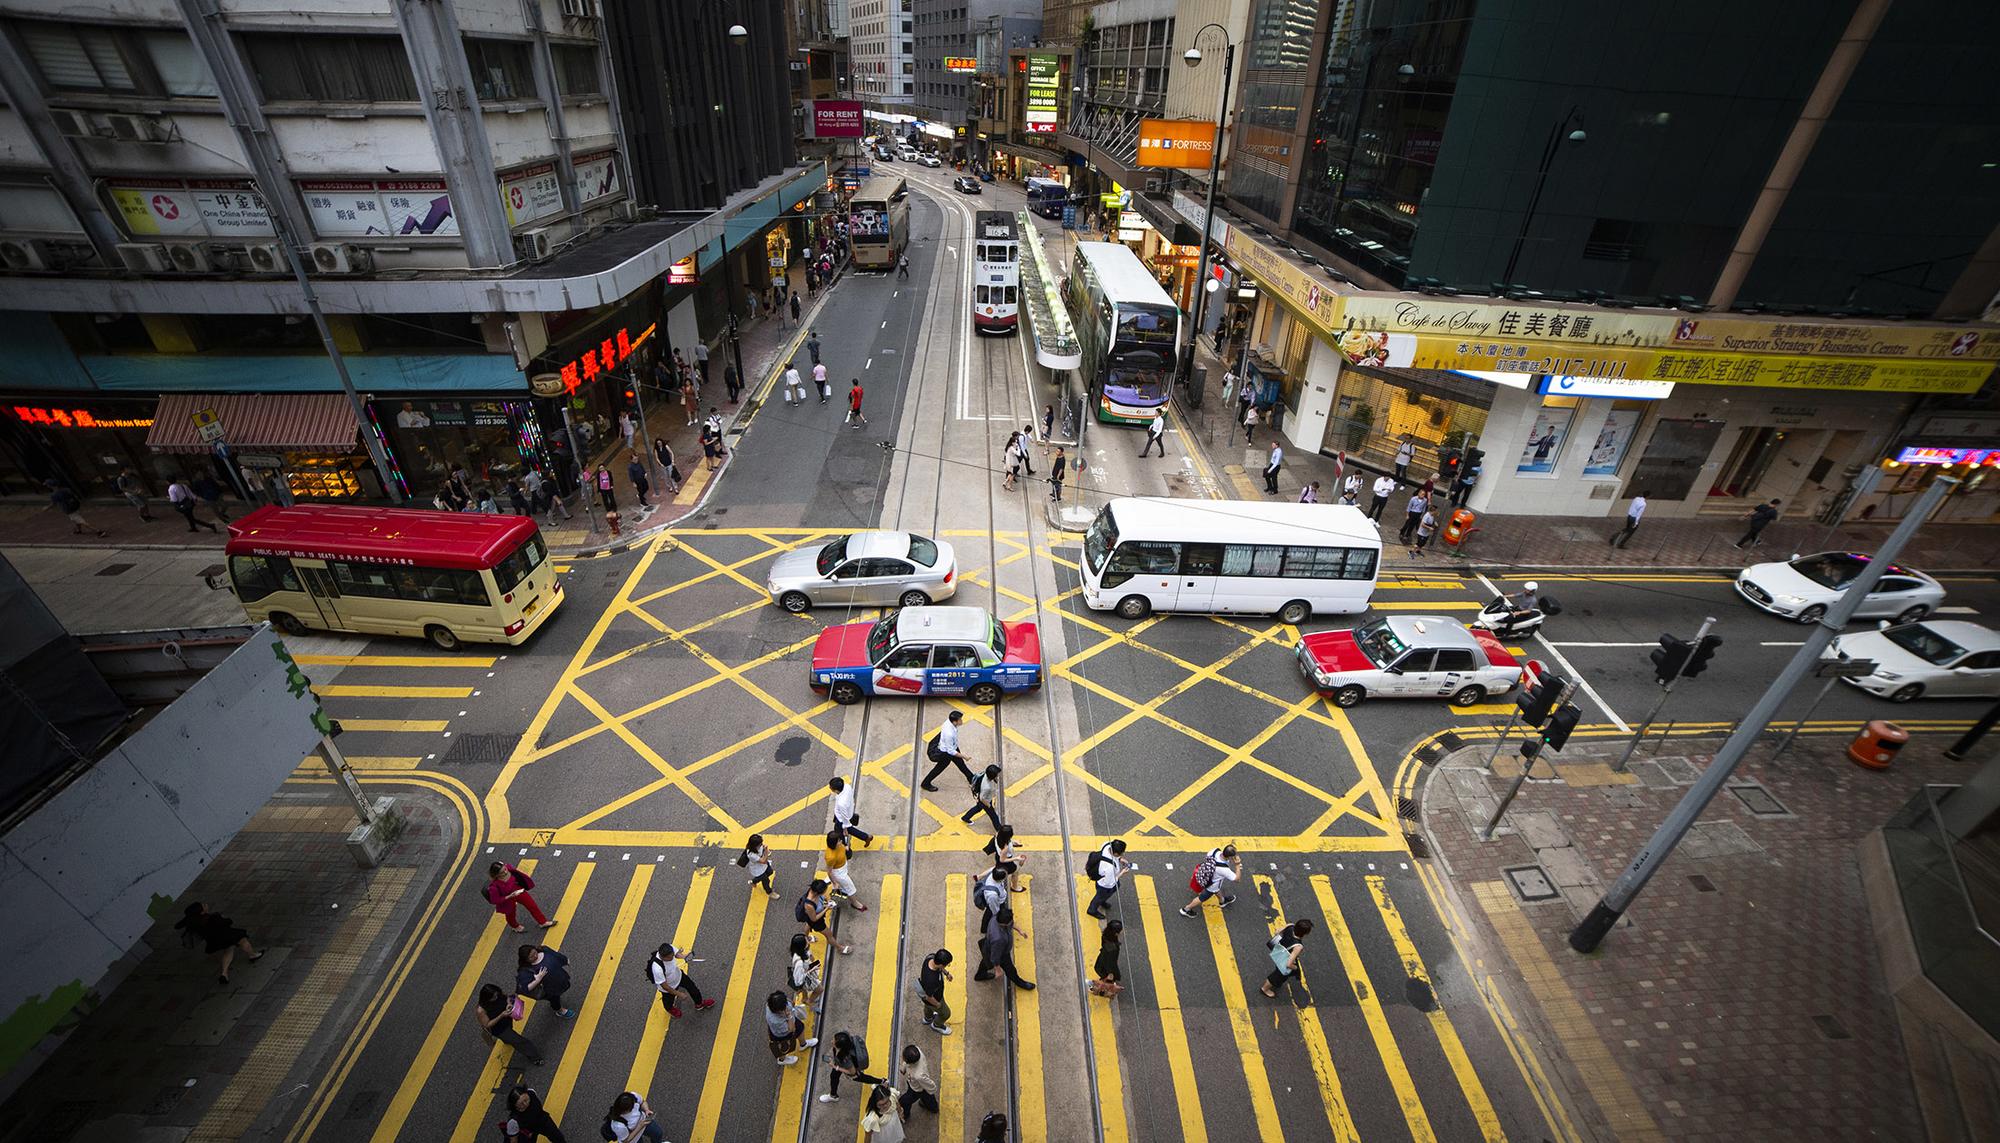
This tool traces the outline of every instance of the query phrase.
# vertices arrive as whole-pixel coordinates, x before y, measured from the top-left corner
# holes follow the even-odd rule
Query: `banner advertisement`
[[[1609,410],[1582,468],[1582,475],[1586,477],[1615,477],[1626,451],[1634,438],[1642,418],[1642,410],[1613,408]]]
[[[108,188],[128,234],[135,236],[200,236],[208,233],[194,196],[180,181],[156,180],[134,180]]]
[[[560,191],[560,182],[553,163],[544,163],[502,175],[499,184],[509,227],[517,227],[536,220],[562,213],[563,207]]]
[[[1232,264],[1261,283],[1323,336],[1331,338],[1339,328],[1338,317],[1341,299],[1329,285],[1324,286],[1303,268],[1275,250],[1252,238],[1247,230],[1231,227],[1223,238],[1225,250]]]
[[[322,237],[445,236],[459,233],[444,182],[440,179],[379,181],[303,181],[298,184],[316,234]]]
[[[1517,463],[1516,472],[1523,474],[1552,474],[1574,417],[1576,408],[1544,406],[1538,410]]]
[[[854,100],[834,100],[823,99],[810,101],[809,121],[812,139],[838,138],[861,138],[866,132],[862,102]]]
[[[431,236],[451,236],[459,233],[445,183],[442,179],[427,180],[380,181],[377,186],[381,194],[389,233],[398,237],[416,234]]]
[[[962,57],[948,56],[943,58],[943,64],[946,71],[956,73],[969,73],[976,72],[978,67],[978,60],[974,57]]]
[[[616,152],[608,150],[577,156],[573,160],[576,200],[580,206],[587,206],[600,200],[622,194],[623,189],[620,185]]]
[[[1137,165],[1141,167],[1164,168],[1205,169],[1210,165],[1214,148],[1215,124],[1200,120],[1149,119],[1142,120],[1138,137]]]
[[[189,181],[199,213],[209,235],[220,237],[273,237],[276,233],[266,203],[249,182],[237,180]]]
[[[1052,53],[1032,53],[1027,56],[1024,123],[1027,131],[1037,133],[1055,133],[1058,121],[1060,86],[1060,57]]]

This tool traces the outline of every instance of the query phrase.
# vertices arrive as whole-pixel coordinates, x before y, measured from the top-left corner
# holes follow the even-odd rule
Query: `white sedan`
[[[1875,672],[1846,682],[1894,702],[1906,702],[1921,697],[2000,697],[2000,633],[1975,623],[1960,621],[1931,621],[1884,627],[1878,631],[1839,636],[1824,654],[1822,658],[1870,660],[1877,664]]]
[[[1442,616],[1397,616],[1374,619],[1353,629],[1306,634],[1294,648],[1302,672],[1319,693],[1330,697],[1341,707],[1353,707],[1369,697],[1445,698],[1458,707],[1471,706],[1517,687],[1524,667],[1493,635]]]
[[[938,168],[942,166],[939,156],[925,153],[918,156],[917,161],[927,168]]]
[[[1871,558],[1861,553],[1829,552],[1746,566],[1734,582],[1737,593],[1759,609],[1805,624],[1817,623],[1841,598],[1848,585],[1861,574]],[[1914,622],[1938,609],[1946,591],[1935,579],[1917,570],[1893,565],[1886,569],[1872,592],[1865,596],[1855,613],[1856,618],[1892,618],[1898,624]]]

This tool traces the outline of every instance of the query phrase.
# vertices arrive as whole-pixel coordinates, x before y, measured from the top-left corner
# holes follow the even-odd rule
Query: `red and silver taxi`
[[[1456,706],[1470,706],[1513,690],[1521,681],[1524,666],[1493,635],[1442,616],[1402,615],[1374,619],[1355,628],[1307,634],[1295,646],[1301,670],[1319,693],[1329,696],[1341,707],[1353,707],[1368,697],[1445,698]]]
[[[885,694],[951,696],[962,695],[985,706],[999,702],[1004,694],[1039,688],[1043,679],[1038,627],[1033,623],[1003,623],[980,607],[948,606],[903,607],[876,621],[838,625],[822,630],[814,646],[809,686],[840,704],[854,704],[869,696]]]

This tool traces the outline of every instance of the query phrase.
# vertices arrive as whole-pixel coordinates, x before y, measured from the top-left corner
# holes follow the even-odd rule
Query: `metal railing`
[[[1051,266],[1029,211],[1017,212],[1017,228],[1022,242],[1018,268],[1021,308],[1027,318],[1035,346],[1037,362],[1048,369],[1065,372],[1077,370],[1081,362],[1081,347],[1058,286],[1060,279]]]

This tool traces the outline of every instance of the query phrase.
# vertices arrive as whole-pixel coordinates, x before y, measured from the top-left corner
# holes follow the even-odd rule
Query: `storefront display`
[[[508,481],[546,460],[546,447],[530,403],[524,400],[458,399],[452,400],[378,400],[369,407],[370,417],[388,447],[396,478],[402,481],[405,495],[420,502],[442,488],[454,470],[463,469],[474,484],[500,489]]]
[[[1582,468],[1582,475],[1586,477],[1615,478],[1625,455],[1636,435],[1643,418],[1644,404],[1639,402],[1618,401],[1608,411]]]
[[[1575,417],[1578,400],[1573,398],[1547,397],[1535,414],[1516,465],[1517,474],[1553,474]]]
[[[5,400],[0,406],[0,481],[16,492],[38,490],[46,479],[57,478],[87,496],[108,493],[121,468],[130,466],[163,495],[166,483],[181,472],[171,461],[156,457],[145,448],[145,439],[155,420],[153,399],[51,399],[45,395]]]
[[[1483,383],[1440,376],[1429,379],[1373,371],[1351,366],[1342,369],[1322,450],[1340,450],[1375,467],[1389,467],[1406,435],[1418,449],[1413,470],[1434,469],[1439,453],[1480,439],[1485,431],[1492,389]]]

